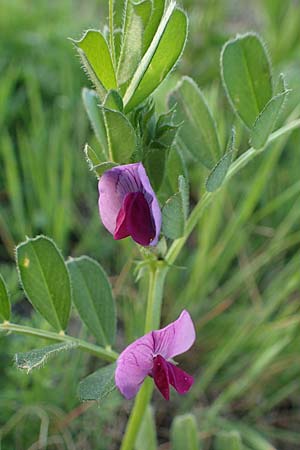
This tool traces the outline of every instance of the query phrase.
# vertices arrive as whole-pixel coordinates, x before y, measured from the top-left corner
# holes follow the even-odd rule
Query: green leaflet
[[[273,130],[276,124],[276,122],[284,106],[285,101],[287,96],[290,91],[286,87],[283,75],[280,75],[280,93],[271,98],[259,115],[256,120],[251,131],[250,143],[255,149],[259,149],[263,147],[266,143],[269,136]]]
[[[184,12],[175,7],[175,3],[172,1],[164,14],[150,45],[137,68],[127,89],[123,98],[125,110],[127,113],[140,103],[144,101],[159,85],[177,62],[183,50],[186,41],[187,33],[187,18]]]
[[[254,33],[248,33],[243,35],[239,35],[234,39],[227,42],[222,49],[221,58],[221,72],[224,86],[229,100],[234,110],[248,128],[252,128],[256,118],[271,98],[273,94],[271,71],[271,65],[264,45],[258,35]]]
[[[27,297],[37,311],[58,331],[65,330],[67,326],[69,317],[71,302],[71,288],[69,274],[62,256],[55,244],[50,238],[43,236],[39,236],[32,239],[28,239],[17,246],[16,250],[17,266],[21,283]]]
[[[10,319],[11,310],[10,301],[8,290],[4,280],[1,274],[0,275],[0,319],[4,321],[9,321]]]
[[[102,108],[104,116],[107,136],[109,155],[110,160],[121,164],[124,163],[128,163],[132,154],[136,148],[136,138],[135,131],[133,127],[125,115],[118,111],[112,110],[106,108]]]
[[[227,146],[226,152],[211,171],[206,181],[206,189],[208,192],[212,192],[219,188],[222,184],[226,176],[232,162],[234,153],[235,137],[235,132],[233,128],[231,137]]]
[[[72,40],[76,46],[87,72],[94,84],[102,100],[103,100],[106,92],[108,90],[117,88],[117,83],[109,49],[106,41],[100,31],[94,30],[87,30],[83,37],[79,40]]]
[[[178,187],[179,191],[170,197],[165,204],[162,210],[162,228],[163,234],[167,237],[171,239],[176,239],[180,237],[184,234],[185,227],[185,223],[188,215],[189,205],[189,188],[187,182],[183,176],[179,176],[178,183]]]
[[[55,344],[23,353],[17,353],[15,356],[15,363],[17,368],[21,370],[27,371],[27,374],[34,369],[37,369],[42,367],[47,363],[50,358],[63,351],[70,350],[77,347],[77,344],[72,342],[65,342],[63,343]]]
[[[112,392],[115,388],[115,383],[114,376],[116,367],[116,363],[113,363],[102,368],[93,373],[84,379],[80,382],[78,391],[79,397],[81,401],[92,401],[90,400],[100,401]]]
[[[173,92],[169,95],[169,107],[176,107],[175,112],[175,121],[182,124],[178,133],[178,144],[183,150],[187,149],[192,154],[195,159],[199,161],[207,168],[212,168],[221,155],[221,151],[215,123],[213,116],[201,91],[193,80],[188,77],[183,77]]]
[[[165,0],[153,0],[152,3],[152,10],[150,20],[149,20],[144,33],[143,38],[143,54],[147,50],[152,41],[156,31],[162,18],[165,8]]]
[[[116,327],[116,311],[110,283],[106,274],[98,262],[86,256],[83,256],[78,258],[69,260],[67,264],[71,277],[73,292],[73,301],[78,311],[80,317],[87,327],[96,338],[99,343],[105,346],[113,343],[115,337]]]
[[[96,136],[99,143],[99,150],[95,151],[98,161],[98,163],[104,161],[108,159],[108,147],[106,131],[103,114],[99,106],[99,98],[96,92],[87,88],[83,88],[82,93],[82,99],[90,121]]]

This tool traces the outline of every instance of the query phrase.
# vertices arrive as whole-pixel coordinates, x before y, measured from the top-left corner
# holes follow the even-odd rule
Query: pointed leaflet
[[[72,342],[65,342],[44,347],[27,352],[23,353],[17,353],[15,356],[15,364],[18,369],[27,371],[28,374],[32,369],[37,369],[43,367],[47,363],[50,358],[63,351],[66,351],[77,347],[77,344]]]
[[[121,49],[117,73],[117,76],[119,85],[123,84],[130,79],[139,63],[142,56],[143,44],[143,34],[151,14],[151,0],[145,0],[138,3],[128,0],[127,5],[126,14],[124,18],[124,26]]]
[[[128,112],[141,103],[158,87],[179,59],[185,45],[187,34],[187,18],[184,12],[175,7],[175,3],[171,1],[159,25],[151,43],[136,70],[124,96],[124,103],[125,111]]]
[[[226,176],[232,162],[234,153],[235,137],[235,131],[233,128],[231,137],[228,144],[226,152],[222,158],[218,162],[212,170],[209,175],[206,181],[206,189],[208,192],[212,192],[219,188],[222,184]]]
[[[1,274],[0,275],[0,319],[4,321],[9,321],[10,319],[11,308],[10,305],[10,301],[7,287],[3,278]]]
[[[181,449],[190,450],[199,450],[200,445],[198,435],[197,424],[195,416],[192,414],[186,414],[184,415],[175,417],[172,423],[171,432],[171,436],[172,450],[183,450]]]
[[[118,111],[102,108],[105,120],[105,122],[110,160],[121,164],[129,162],[132,154],[136,148],[136,138],[135,131],[131,124],[125,115]]]
[[[116,79],[110,53],[107,43],[100,31],[92,30],[88,30],[80,40],[72,40],[76,46],[88,74],[95,85],[103,101],[103,99],[106,91],[110,89],[116,89],[117,87]]]
[[[82,99],[90,121],[100,146],[100,147],[96,154],[100,163],[108,159],[108,148],[107,139],[105,126],[104,119],[102,111],[99,106],[99,98],[96,92],[87,88],[83,88],[82,93]]]
[[[90,400],[100,401],[112,392],[115,388],[115,380],[114,376],[116,367],[116,363],[114,363],[104,367],[93,373],[84,379],[80,382],[78,391],[79,397],[81,401],[92,401]]]
[[[183,77],[179,84],[169,97],[169,107],[176,106],[175,113],[175,121],[182,124],[178,133],[178,144],[183,150],[186,149],[193,155],[195,159],[199,161],[207,168],[212,168],[215,164],[221,154],[220,146],[216,128],[216,124],[204,97],[201,91],[193,80],[188,77]],[[182,141],[184,145],[179,145]]]
[[[84,256],[76,259],[71,259],[67,264],[71,277],[73,292],[73,300],[80,316],[84,323],[96,338],[99,343],[105,346],[113,343],[115,337],[116,325],[116,316],[115,305],[110,284],[106,274],[98,262],[88,257]]]
[[[227,42],[222,49],[221,58],[221,72],[224,85],[228,98],[234,110],[248,128],[252,128],[256,118],[271,98],[273,93],[271,74],[271,65],[264,45],[258,35],[252,33],[248,33],[244,35],[239,35],[234,39]]]
[[[71,301],[71,289],[69,275],[65,264],[61,254],[53,241],[47,237],[43,236],[39,236],[33,239],[29,239],[17,246],[16,250],[17,266],[21,283],[27,297],[37,311],[58,331],[65,330],[67,326],[69,317]]]
[[[283,108],[287,94],[291,91],[286,88],[283,75],[280,75],[280,93],[271,98],[271,99],[266,105],[257,118],[252,129],[250,142],[254,149],[258,149],[262,148],[266,143],[269,136],[273,130],[276,124],[276,122]]]
[[[114,90],[110,90],[107,94],[104,101],[103,106],[109,109],[118,111],[122,112],[123,110],[123,102],[121,97],[118,93],[118,92]]]

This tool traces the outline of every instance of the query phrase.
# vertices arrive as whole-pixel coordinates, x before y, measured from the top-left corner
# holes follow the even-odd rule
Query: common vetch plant
[[[121,446],[122,450],[133,450],[139,432],[147,421],[154,383],[167,401],[170,396],[170,384],[180,394],[187,394],[199,373],[188,374],[175,364],[172,358],[188,350],[195,340],[195,329],[189,313],[184,309],[178,319],[161,329],[161,312],[166,275],[171,270],[178,270],[175,266],[178,255],[201,218],[206,207],[214,200],[225,184],[251,160],[267,150],[270,143],[300,126],[300,118],[290,117],[284,125],[282,111],[289,91],[283,73],[274,81],[270,59],[261,38],[254,33],[239,35],[225,44],[221,52],[221,77],[228,101],[236,117],[235,122],[247,130],[250,145],[249,149],[237,148],[234,127],[230,127],[226,146],[222,146],[214,118],[202,91],[192,79],[185,75],[168,95],[166,112],[158,116],[152,95],[176,65],[183,51],[187,37],[188,21],[185,13],[174,1],[146,0],[137,3],[128,0],[125,7],[122,30],[114,28],[114,0],[109,0],[109,26],[103,31],[87,30],[81,40],[72,40],[94,88],[82,90],[83,102],[97,139],[97,146],[92,147],[87,144],[84,151],[90,169],[98,179],[100,217],[104,226],[112,236],[107,233],[107,239],[123,239],[130,236],[139,249],[138,278],[147,278],[148,289],[144,328],[145,335],[121,349],[120,356],[113,348],[117,331],[116,309],[112,288],[107,275],[98,262],[86,256],[65,260],[54,242],[45,235],[27,239],[16,248],[16,261],[20,282],[26,296],[36,310],[48,321],[53,331],[31,328],[11,322],[9,293],[4,280],[0,276],[0,331],[45,338],[56,343],[25,353],[18,353],[15,358],[17,367],[28,372],[41,366],[58,353],[71,350],[87,352],[108,363],[79,383],[80,400],[101,400],[117,387],[126,398],[135,398]],[[188,169],[191,164],[202,166],[207,180],[201,188],[202,195],[191,210],[190,203]],[[95,344],[66,333],[72,303],[76,307],[79,317],[96,340]],[[184,436],[187,428],[197,438],[195,417],[189,416],[188,420],[176,420],[176,436]],[[240,439],[229,435],[226,440],[227,449]]]

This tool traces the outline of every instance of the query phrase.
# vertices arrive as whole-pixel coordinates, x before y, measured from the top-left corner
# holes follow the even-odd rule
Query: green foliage
[[[65,342],[33,350],[23,353],[16,353],[15,358],[15,362],[17,369],[24,370],[28,373],[35,369],[43,367],[48,361],[52,357],[61,352],[70,350],[76,347],[76,344],[72,342]]]
[[[139,64],[124,95],[124,105],[127,112],[131,110],[146,99],[159,85],[167,75],[176,63],[182,52],[185,45],[187,34],[187,18],[184,12],[175,7],[175,3],[171,2],[165,12],[158,27],[151,43]]]
[[[11,310],[10,301],[8,290],[4,280],[1,274],[0,275],[0,318],[5,321],[9,321],[10,319]]]
[[[235,131],[233,128],[231,137],[228,144],[226,152],[213,169],[210,173],[206,181],[206,188],[208,192],[213,192],[221,186],[226,176],[232,162],[234,154],[235,136]]]
[[[36,238],[27,240],[19,245],[16,250],[17,265],[20,279],[22,286],[27,297],[35,308],[57,331],[65,330],[68,324],[71,302],[71,288],[69,276],[65,263],[60,252],[52,240],[43,236],[39,236]]]
[[[221,67],[222,77],[227,96],[234,110],[238,115],[247,127],[251,129],[257,117],[271,98],[273,94],[271,68],[269,59],[263,43],[257,34],[249,33],[239,36],[224,45],[221,55]]]
[[[164,206],[162,210],[162,228],[163,234],[167,237],[171,239],[176,239],[180,237],[184,234],[185,228],[185,223],[188,215],[189,207],[189,187],[187,181],[181,174],[178,179],[178,191],[168,199]]]
[[[181,416],[176,416],[173,421],[171,429],[171,438],[172,450],[179,450],[183,449],[190,450],[199,450],[200,446],[197,429],[197,422],[195,416],[192,414],[186,414]]]
[[[87,377],[80,382],[78,391],[79,395],[81,401],[87,401],[94,400],[99,401],[103,399],[108,395],[115,389],[115,385],[114,376],[116,365],[114,364],[110,364],[98,370]]]
[[[256,119],[251,132],[251,138],[250,142],[252,146],[256,149],[263,148],[269,136],[273,130],[279,116],[282,111],[287,95],[290,91],[286,88],[283,74],[280,77],[280,92],[269,100],[269,101]]]
[[[131,124],[124,114],[118,111],[103,108],[103,113],[105,121],[107,136],[109,157],[111,161],[121,163],[128,163],[132,154],[135,150],[136,144],[136,138],[135,131]]]
[[[115,89],[117,86],[115,74],[109,49],[105,39],[100,31],[92,30],[88,30],[80,40],[73,40],[74,43],[78,51],[88,75],[94,84],[102,100],[104,100],[107,91],[111,89]]]
[[[194,81],[188,77],[183,77],[174,91],[170,94],[169,101],[169,106],[176,106],[176,116],[177,123],[182,123],[178,136],[178,143],[182,150],[190,152],[194,158],[208,168],[213,168],[221,153],[215,122],[207,103],[202,93]]]
[[[82,91],[83,102],[92,126],[96,136],[98,140],[97,152],[94,152],[97,159],[94,162],[92,157],[91,160],[96,164],[104,161],[109,158],[109,154],[107,138],[106,129],[103,115],[102,111],[99,107],[99,99],[96,92],[92,90],[84,88]]]
[[[73,300],[80,316],[83,321],[96,338],[99,343],[105,346],[113,343],[116,331],[116,314],[114,301],[110,284],[106,274],[100,265],[93,259],[86,257],[81,257],[69,260],[67,265],[70,272],[73,292]]]

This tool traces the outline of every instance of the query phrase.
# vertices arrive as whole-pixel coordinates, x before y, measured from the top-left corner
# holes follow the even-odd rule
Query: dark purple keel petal
[[[184,394],[188,392],[194,382],[194,378],[181,369],[179,368],[175,365],[169,362],[166,362],[168,369],[168,375],[170,384],[174,387],[179,394]]]
[[[116,222],[116,228],[114,234],[114,239],[121,239],[130,235],[135,241],[141,245],[145,246],[149,245],[155,236],[155,230],[148,203],[143,193],[139,192],[131,192],[125,196],[122,207],[119,212]]]
[[[165,399],[168,400],[170,395],[169,388],[168,362],[162,357],[162,356],[158,355],[153,359],[153,365],[152,374],[155,384]]]

